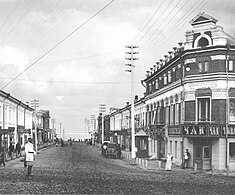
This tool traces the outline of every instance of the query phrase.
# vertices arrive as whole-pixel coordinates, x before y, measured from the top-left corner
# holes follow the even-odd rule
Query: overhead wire
[[[151,33],[151,35],[145,43],[141,46],[140,45],[140,49],[150,42],[152,41],[152,39],[156,33],[164,23],[164,22],[168,21],[167,20],[173,12],[178,6],[179,4],[182,0],[179,0],[176,4],[169,12],[167,15],[158,26],[159,27],[155,29],[153,33]]]
[[[147,32],[144,33],[141,37],[141,38],[136,41],[135,45],[138,45],[140,41],[142,41],[144,37],[145,39],[146,35],[147,37],[150,32],[151,34],[151,30],[154,28],[155,24],[159,21],[157,20],[160,20],[161,16],[165,14],[163,13],[166,13],[168,9],[169,9],[173,2],[173,0],[170,0],[170,1],[166,6],[164,10],[160,13],[159,14],[159,15],[154,21],[152,25],[148,27],[150,28],[147,29]]]
[[[2,90],[6,88],[6,87],[14,81],[25,72],[32,67],[39,61],[43,58],[53,50],[56,48],[62,43],[66,40],[72,35],[80,29],[86,24],[100,13],[106,8],[114,2],[116,0],[113,0],[108,3],[102,8],[94,14],[84,22],[80,25],[74,30],[61,40],[50,49],[41,56],[38,58],[31,64],[25,69],[18,74],[17,75],[16,77],[15,77],[5,85],[0,89]]]
[[[162,0],[162,1],[155,11],[153,13],[150,18],[147,19],[140,30],[141,31],[138,31],[137,35],[135,37],[131,42],[132,43],[136,40],[134,39],[138,39],[136,38],[145,30],[147,26],[151,21],[153,18],[157,13],[162,6],[164,2],[164,0]],[[142,39],[143,35],[142,37],[139,39]]]
[[[179,19],[175,24],[176,25],[171,26],[167,31],[170,33],[165,33],[164,36],[158,38],[150,43],[149,45],[153,45],[154,43],[158,43],[157,45],[161,45],[160,43],[164,41],[165,43],[167,39],[165,38],[171,36],[173,34],[177,31],[177,29],[181,28],[185,23],[186,22],[185,19],[188,18],[192,17],[194,15],[207,4],[209,0],[204,0],[201,2],[197,1],[192,7],[189,8],[192,8],[182,16],[183,17]],[[199,5],[196,4],[199,2]],[[155,48],[157,46],[155,45],[154,45]],[[188,23],[188,20],[187,21]]]

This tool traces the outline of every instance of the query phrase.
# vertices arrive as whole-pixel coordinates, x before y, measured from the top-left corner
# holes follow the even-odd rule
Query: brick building
[[[166,151],[173,153],[175,163],[181,165],[183,153],[186,148],[191,152],[190,167],[196,166],[200,169],[226,169],[229,165],[230,169],[235,169],[235,111],[235,69],[234,65],[235,55],[235,39],[224,32],[222,27],[217,25],[216,19],[204,13],[199,13],[196,17],[191,20],[192,30],[186,32],[185,36],[186,40],[185,43],[179,43],[179,47],[174,47],[164,59],[160,59],[152,69],[148,73],[147,78],[143,81],[146,85],[146,95],[145,99],[147,108],[146,120],[150,136],[156,145],[158,157],[166,155]]]

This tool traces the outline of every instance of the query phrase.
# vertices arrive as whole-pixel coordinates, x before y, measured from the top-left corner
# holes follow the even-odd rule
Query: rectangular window
[[[140,150],[146,150],[147,146],[146,140],[140,140]]]
[[[164,109],[166,109],[165,116],[165,124],[168,125],[169,125],[169,106],[168,106]]]
[[[233,60],[229,60],[228,65],[228,70],[230,71],[234,71],[234,61]]]
[[[170,125],[174,125],[175,113],[175,105],[172,104],[170,107]]]
[[[177,154],[177,149],[178,151],[177,145],[177,141],[175,141],[175,157],[176,159],[178,155]]]
[[[207,61],[205,61],[204,66],[204,71],[207,72],[209,71],[209,62]]]
[[[198,64],[198,72],[203,72],[203,64],[204,63],[200,62]]]
[[[229,162],[235,162],[235,143],[233,142],[234,143],[229,143]]]
[[[157,78],[155,82],[156,88],[155,86],[156,90],[158,90],[159,86],[158,85],[158,80]]]
[[[172,78],[171,71],[169,71],[168,74],[168,82],[171,83],[172,82]]]
[[[197,113],[198,113],[197,115],[198,121],[210,121],[210,98],[197,98],[198,105],[197,106],[198,110]]]
[[[164,73],[164,78],[163,76],[164,80],[164,85],[167,85],[167,77]]]
[[[178,125],[179,123],[179,106],[178,102],[175,106],[175,125]]]
[[[230,98],[229,101],[229,121],[231,122],[235,122],[235,98]]]

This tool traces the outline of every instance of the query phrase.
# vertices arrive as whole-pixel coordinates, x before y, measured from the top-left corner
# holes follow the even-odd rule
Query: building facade
[[[32,121],[33,109],[28,106],[28,104],[23,103],[19,100],[13,97],[9,94],[2,91],[0,91],[0,125],[1,147],[5,147],[6,151],[8,149],[10,142],[14,145],[18,142],[23,146],[27,141],[27,137],[30,135],[32,127]]]
[[[180,165],[183,163],[183,153],[187,148],[191,154],[189,165],[191,168],[195,167],[206,170],[215,169],[221,170],[228,169],[235,170],[235,68],[234,64],[235,58],[235,39],[226,33],[221,26],[217,25],[218,20],[204,13],[200,13],[190,21],[192,29],[185,32],[185,41],[174,47],[148,71],[145,79],[141,81],[146,90],[142,99],[135,102],[135,133],[144,131],[148,136],[148,144],[149,156],[155,155],[159,160],[169,152],[173,155],[175,164]],[[116,132],[120,132],[120,144],[125,145],[125,149],[130,149],[131,137],[131,117],[130,104],[110,113],[110,131]]]
[[[158,137],[154,137],[157,141],[157,146],[158,156],[162,153],[170,152],[173,154],[175,163],[180,165],[182,162],[183,153],[186,148],[191,152],[190,167],[194,167],[196,165],[198,169],[227,169],[225,168],[235,169],[234,158],[234,140],[233,136],[234,122],[234,104],[235,70],[234,66],[235,52],[235,39],[224,32],[222,27],[218,26],[216,19],[204,13],[200,13],[190,21],[193,29],[186,32],[185,36],[186,40],[184,44],[180,43],[178,48],[174,46],[173,51],[168,52],[169,54],[164,56],[148,74],[145,80],[146,87],[147,120],[151,132],[152,130]]]

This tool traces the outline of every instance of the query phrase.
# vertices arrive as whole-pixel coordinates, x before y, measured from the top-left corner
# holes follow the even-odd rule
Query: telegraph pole
[[[55,120],[56,119],[52,118],[52,139],[54,144],[55,131],[54,124],[55,124]]]
[[[131,74],[131,157],[133,161],[136,157],[135,144],[135,129],[134,112],[134,66],[134,61],[139,59],[137,58],[135,58],[134,55],[140,53],[133,50],[139,47],[135,46],[131,45],[132,46],[125,46],[132,51],[128,52],[125,53],[130,55],[130,57],[126,58],[127,61],[128,59],[130,63],[126,64],[126,66],[130,66],[132,68],[125,71],[132,73]]]
[[[59,123],[60,127],[60,138],[62,138],[61,133],[61,129],[62,123]]]
[[[35,125],[34,124],[35,132],[35,150],[37,153],[37,119],[36,108],[39,107],[39,100],[38,100],[35,99],[31,101],[31,105],[34,109],[34,123]],[[33,134],[32,135],[33,137]]]
[[[103,116],[106,111],[106,104],[100,104],[99,107],[99,112],[101,113],[102,127],[102,145],[104,141],[104,123],[103,119],[104,121],[104,116]]]

